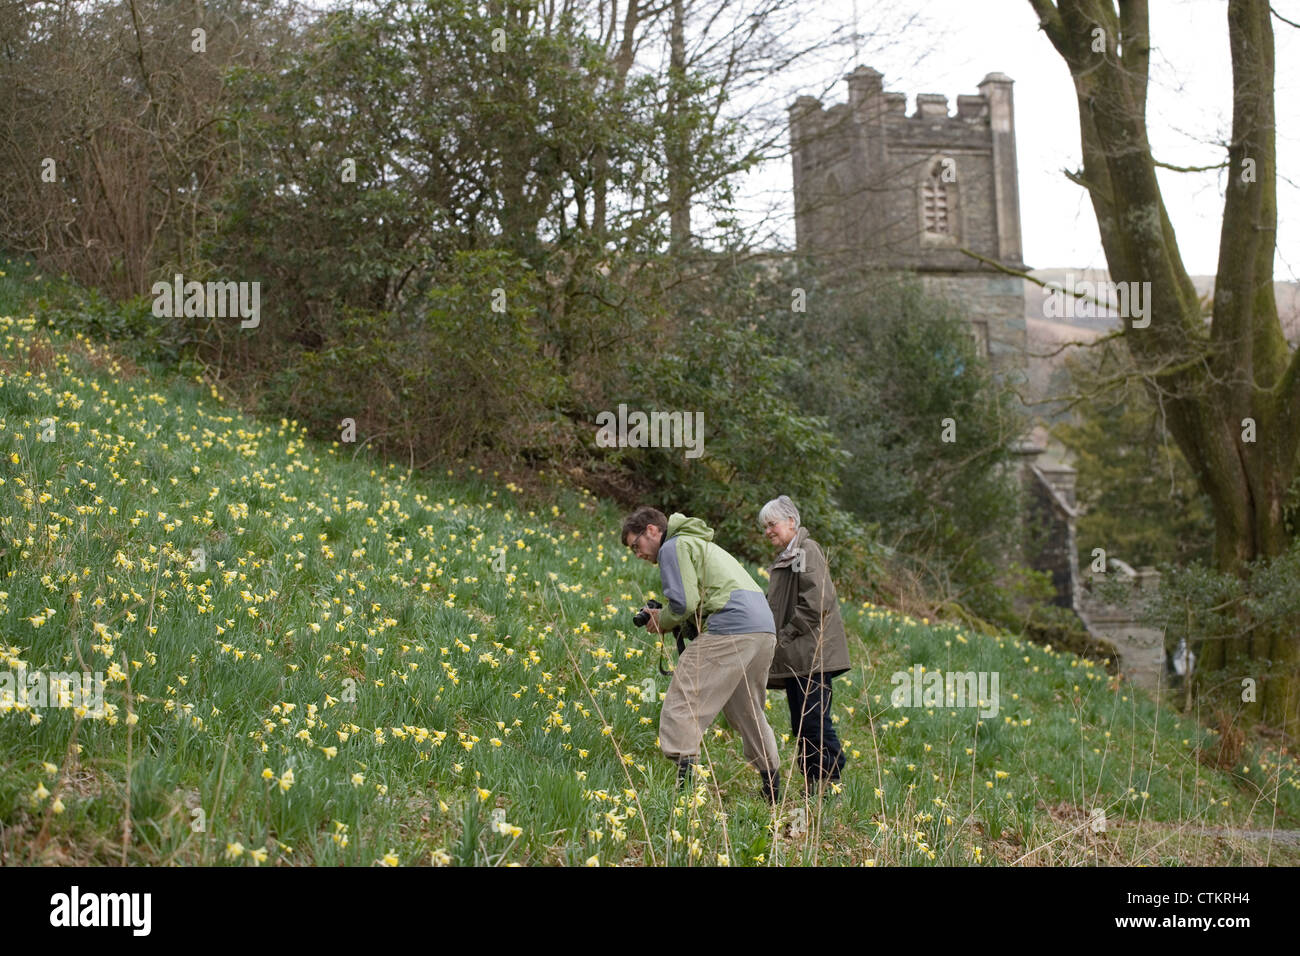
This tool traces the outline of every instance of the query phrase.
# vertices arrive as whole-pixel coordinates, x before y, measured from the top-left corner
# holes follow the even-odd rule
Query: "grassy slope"
[[[516,489],[476,473],[410,476],[342,447],[309,442],[292,422],[256,423],[229,409],[209,385],[129,376],[101,347],[32,331],[30,318],[1,318],[0,376],[0,666],[105,671],[116,661],[125,680],[109,680],[106,717],[78,719],[70,709],[0,713],[0,848],[7,862],[186,863],[276,863],[674,863],[967,864],[1077,862],[1297,862],[1294,849],[1197,834],[1194,827],[1300,825],[1300,775],[1293,759],[1260,757],[1226,774],[1196,760],[1214,736],[1081,660],[1008,637],[992,638],[870,607],[845,605],[856,669],[836,682],[835,719],[852,757],[841,792],[809,805],[789,799],[775,825],[721,718],[705,740],[711,774],[699,791],[674,805],[670,766],[656,750],[656,646],[629,625],[629,612],[654,593],[658,575],[618,547],[616,511],[557,484],[552,505],[522,504]],[[931,669],[999,672],[1001,712],[981,722],[974,709],[891,707],[891,675],[917,662]],[[770,714],[790,773],[784,698],[769,693]],[[23,291],[0,277],[0,315]],[[55,441],[38,442],[38,420],[56,419]],[[1091,833],[1090,809],[1105,808],[1107,832]],[[192,549],[205,548],[206,571],[190,570]]]

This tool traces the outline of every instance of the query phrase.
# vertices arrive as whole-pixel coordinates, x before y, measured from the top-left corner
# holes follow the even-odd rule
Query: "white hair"
[[[760,511],[759,518],[760,527],[764,525],[770,520],[778,520],[793,519],[796,530],[800,527],[800,518],[798,510],[793,501],[787,495],[781,495],[776,498],[767,502]]]

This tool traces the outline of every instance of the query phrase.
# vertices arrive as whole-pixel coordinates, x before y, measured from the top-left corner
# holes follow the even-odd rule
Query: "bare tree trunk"
[[[626,87],[626,78],[634,60],[634,39],[640,16],[640,0],[628,0],[622,31],[622,36],[614,63],[615,74],[613,88],[613,100],[618,104]],[[609,157],[607,148],[602,143],[594,155],[593,202],[592,228],[597,238],[603,241],[606,235],[607,210],[607,186],[609,175]],[[612,36],[617,18],[618,0],[612,0],[610,32]]]
[[[1233,67],[1234,112],[1213,316],[1207,333],[1194,289],[1184,267],[1157,182],[1145,119],[1150,41],[1146,0],[1038,0],[1030,0],[1042,27],[1071,70],[1078,98],[1084,166],[1080,181],[1090,192],[1112,281],[1149,284],[1149,327],[1141,328],[1125,317],[1125,341],[1152,391],[1166,411],[1169,428],[1212,503],[1216,530],[1215,553],[1219,569],[1242,574],[1248,561],[1279,556],[1291,542],[1283,522],[1283,501],[1296,470],[1300,399],[1300,359],[1290,354],[1279,323],[1273,291],[1273,260],[1276,237],[1276,182],[1273,37],[1268,3],[1230,0],[1227,12]],[[1228,668],[1256,678],[1272,662],[1260,702],[1260,716],[1300,734],[1300,707],[1296,639],[1282,632],[1207,643],[1201,659],[1206,669]]]
[[[666,135],[666,156],[669,188],[669,199],[671,250],[682,250],[690,240],[690,209],[691,187],[689,144],[688,140],[689,128],[683,115],[685,71],[685,17],[683,0],[672,0],[672,15],[670,33],[670,51],[668,129]]]

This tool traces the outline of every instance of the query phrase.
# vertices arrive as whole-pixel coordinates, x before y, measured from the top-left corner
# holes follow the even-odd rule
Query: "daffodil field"
[[[659,584],[656,572],[619,546],[619,511],[546,474],[530,492],[466,465],[415,475],[352,446],[311,441],[293,421],[257,422],[232,409],[212,386],[192,379],[164,382],[120,365],[105,347],[37,328],[33,317],[0,317],[0,669],[103,674],[103,707],[36,705],[21,695],[0,700],[0,850],[5,863],[288,865],[974,865],[1078,863],[1295,863],[1294,849],[1206,834],[1206,828],[1300,826],[1300,767],[1284,753],[1249,751],[1231,772],[1206,767],[1197,753],[1215,747],[1214,733],[1112,678],[1101,665],[1005,635],[996,637],[846,601],[854,669],[835,683],[835,719],[850,760],[841,786],[805,800],[792,759],[784,697],[768,692],[769,717],[782,742],[784,806],[771,810],[722,717],[709,732],[698,785],[682,794],[656,743],[659,700],[666,689],[656,640],[629,620]],[[1000,710],[893,706],[891,675],[913,668],[1000,673]]]

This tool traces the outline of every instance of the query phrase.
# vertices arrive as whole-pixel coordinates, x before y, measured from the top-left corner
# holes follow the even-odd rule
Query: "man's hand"
[[[650,633],[655,634],[664,634],[663,630],[659,627],[658,618],[660,609],[647,607],[642,610],[649,614],[650,618],[646,625],[645,629]]]

